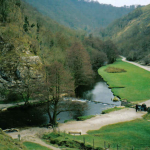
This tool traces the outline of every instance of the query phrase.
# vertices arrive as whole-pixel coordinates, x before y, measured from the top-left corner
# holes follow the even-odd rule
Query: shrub
[[[6,97],[7,100],[10,101],[15,102],[21,99],[21,96],[18,94],[11,91],[10,91]]]
[[[106,72],[111,73],[119,73],[126,72],[126,70],[119,68],[111,67],[107,67],[109,68],[105,69]]]

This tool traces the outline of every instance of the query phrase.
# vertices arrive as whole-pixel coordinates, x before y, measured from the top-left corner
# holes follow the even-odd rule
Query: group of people
[[[147,109],[146,104],[144,104],[140,105],[136,104],[136,112],[139,111],[147,111]]]

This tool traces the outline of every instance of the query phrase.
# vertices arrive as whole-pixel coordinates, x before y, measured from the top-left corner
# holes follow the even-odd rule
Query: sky
[[[138,4],[142,5],[146,5],[150,4],[150,0],[95,0],[93,1],[97,1],[104,4],[110,4],[114,6],[120,7],[125,5],[127,6],[134,5],[138,5],[136,4],[140,5]]]

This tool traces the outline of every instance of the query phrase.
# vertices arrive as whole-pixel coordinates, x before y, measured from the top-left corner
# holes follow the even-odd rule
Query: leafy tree
[[[23,26],[24,31],[27,32],[28,32],[29,23],[28,18],[26,15],[24,22],[25,22]]]
[[[75,87],[78,87],[80,85],[87,85],[90,81],[91,79],[92,81],[93,73],[91,64],[90,59],[90,58],[87,52],[84,48],[83,45],[78,42],[77,42],[73,44],[70,48],[68,52],[68,57],[67,55],[68,63],[69,67],[72,72],[72,74],[75,80]]]
[[[118,52],[117,48],[114,43],[110,40],[108,40],[104,42],[104,46],[103,49],[106,54],[107,54],[108,62],[108,63],[112,63],[116,61],[116,59],[118,56]]]
[[[104,65],[105,65],[105,64],[107,61],[107,55],[103,52],[97,51],[93,51],[91,55],[91,57],[92,67],[95,72],[97,72],[98,69]]]

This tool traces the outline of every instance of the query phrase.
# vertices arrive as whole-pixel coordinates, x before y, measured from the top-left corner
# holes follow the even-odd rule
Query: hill
[[[148,5],[144,7],[140,7],[136,9],[132,12],[125,16],[117,20],[112,23],[104,30],[99,30],[100,36],[105,39],[110,38],[117,44],[118,48],[120,51],[120,53],[126,56],[128,60],[141,60],[144,62],[142,63],[149,64],[150,62],[150,57],[149,53],[150,45],[149,40],[150,42],[150,5]]]
[[[97,2],[92,1],[90,2],[82,0],[78,1],[79,0],[66,0],[68,1],[60,0],[34,0],[24,0],[33,6],[38,10],[45,15],[46,15],[53,19],[59,23],[71,28],[76,29],[83,29],[87,31],[89,31],[94,28],[102,27],[106,27],[109,24],[114,20],[117,19],[134,10],[135,8],[134,6],[128,7],[130,8],[124,7],[114,7],[111,5],[101,4]]]

